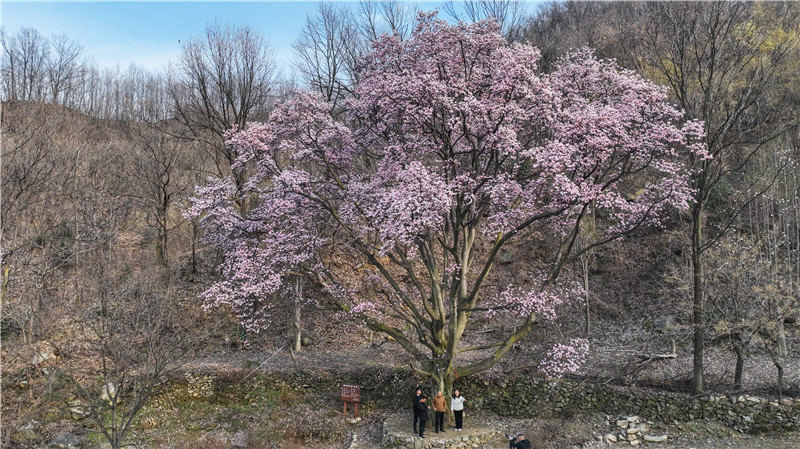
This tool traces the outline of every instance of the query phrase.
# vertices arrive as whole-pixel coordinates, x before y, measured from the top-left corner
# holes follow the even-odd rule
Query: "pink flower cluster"
[[[498,309],[507,309],[513,314],[525,317],[534,314],[548,320],[555,320],[557,317],[557,308],[565,304],[570,296],[568,293],[560,289],[550,288],[552,289],[542,290],[538,288],[529,290],[524,290],[510,284],[506,289],[492,300],[486,303],[488,307]]]
[[[577,373],[585,363],[589,352],[589,344],[587,340],[578,338],[579,339],[572,339],[568,344],[556,344],[548,352],[546,356],[540,363],[539,370],[547,376],[557,378],[569,374]]]

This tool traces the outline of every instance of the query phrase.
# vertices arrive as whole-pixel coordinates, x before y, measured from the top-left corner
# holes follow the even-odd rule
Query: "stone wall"
[[[731,396],[711,395],[699,397],[612,386],[599,385],[562,380],[556,381],[520,376],[515,376],[509,379],[495,380],[468,380],[459,386],[466,398],[472,396],[472,406],[502,414],[507,414],[519,417],[552,416],[567,417],[586,412],[601,412],[611,415],[635,414],[660,422],[687,421],[698,419],[717,421],[735,429],[754,433],[769,431],[800,431],[800,400],[785,398],[780,401],[772,401],[750,396]]]
[[[467,408],[522,418],[545,417],[569,417],[582,413],[600,412],[614,416],[640,415],[657,422],[689,421],[697,419],[715,420],[735,429],[753,433],[771,431],[800,431],[800,399],[769,400],[750,396],[728,396],[710,395],[701,397],[563,380],[548,380],[521,373],[499,379],[477,376],[457,380],[455,386],[467,399]],[[273,390],[291,390],[330,394],[333,400],[337,400],[341,383],[361,385],[362,407],[397,409],[411,407],[411,394],[417,385],[424,384],[424,380],[405,370],[389,370],[373,368],[355,372],[281,372],[259,373],[244,381],[241,376],[222,375],[215,376],[199,373],[191,373],[175,379],[176,385],[171,394],[184,394],[190,399],[214,394],[209,392],[233,387],[242,389],[265,388]]]

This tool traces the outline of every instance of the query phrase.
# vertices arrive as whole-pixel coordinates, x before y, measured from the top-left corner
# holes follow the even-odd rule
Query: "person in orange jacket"
[[[444,418],[446,410],[446,406],[445,399],[443,395],[442,391],[438,391],[437,395],[432,400],[435,413],[435,433],[444,432],[443,423],[444,425]]]

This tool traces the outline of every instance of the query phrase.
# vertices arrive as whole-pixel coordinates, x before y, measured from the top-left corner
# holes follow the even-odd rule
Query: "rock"
[[[746,398],[746,402],[750,404],[757,404],[761,402],[761,401],[759,398],[751,396],[747,396]]]
[[[502,250],[498,256],[498,260],[500,264],[509,264],[513,262],[516,258],[516,256],[515,251],[511,250]]]
[[[56,360],[55,350],[48,342],[42,342],[36,345],[34,354],[31,361],[31,365],[35,366],[47,364]]]
[[[35,421],[31,421],[26,424],[20,427],[11,437],[11,441],[21,444],[26,444],[40,439],[39,432],[39,423]]]
[[[616,443],[618,440],[616,435],[612,434],[608,434],[603,437],[603,438],[606,443]]]
[[[652,323],[654,328],[658,331],[663,332],[670,330],[676,326],[675,320],[673,316],[661,316],[654,318]]]
[[[313,339],[307,336],[303,336],[301,339],[301,345],[305,347],[313,345]]]
[[[63,411],[58,408],[49,408],[44,412],[43,417],[45,421],[57,421],[61,419],[63,417],[62,412]]]
[[[656,443],[663,442],[667,442],[669,436],[665,435],[644,435],[643,438],[645,442]]]
[[[638,416],[632,416],[627,418],[627,422],[637,424],[641,421],[640,420]]]
[[[620,419],[622,420],[617,420],[616,423],[617,427],[623,429],[627,428],[628,424],[628,421],[625,419]]]
[[[72,419],[77,420],[82,419],[91,414],[90,413],[89,407],[84,404],[80,399],[73,399],[68,402],[68,404]]]
[[[112,398],[116,395],[116,388],[113,382],[109,382],[101,389],[100,400],[110,403],[112,402]]]
[[[55,439],[54,438],[48,447],[55,449],[77,449],[80,445],[80,438],[68,432],[60,433]]]
[[[244,448],[248,446],[246,433],[242,432],[237,432],[231,439],[230,443],[232,447],[239,448]]]
[[[632,446],[637,446],[642,442],[639,440],[634,440],[629,442],[629,444]]]
[[[640,432],[638,427],[632,427],[626,430],[629,435],[634,435]]]

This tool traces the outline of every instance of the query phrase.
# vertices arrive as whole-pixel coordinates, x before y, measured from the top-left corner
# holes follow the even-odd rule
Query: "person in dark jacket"
[[[419,417],[417,409],[417,405],[419,402],[422,395],[421,389],[417,388],[415,392],[415,396],[414,396],[412,408],[414,416],[413,421],[413,433],[417,435],[417,424]]]
[[[415,406],[415,409],[419,418],[419,438],[425,438],[424,433],[425,428],[428,420],[428,411],[430,407],[426,403],[426,396],[423,395]]]
[[[523,434],[519,434],[515,437],[507,435],[506,436],[509,440],[509,449],[531,449],[530,441],[525,438]]]

